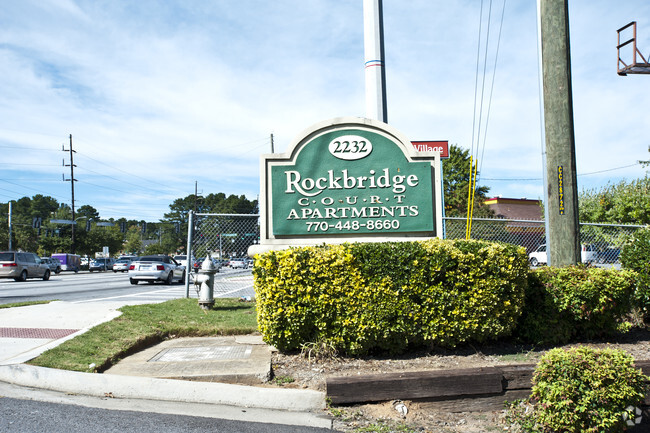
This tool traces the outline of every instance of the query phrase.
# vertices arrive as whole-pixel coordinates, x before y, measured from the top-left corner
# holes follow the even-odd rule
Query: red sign
[[[426,151],[440,151],[440,158],[449,158],[449,154],[448,141],[411,141],[416,150],[421,152]]]

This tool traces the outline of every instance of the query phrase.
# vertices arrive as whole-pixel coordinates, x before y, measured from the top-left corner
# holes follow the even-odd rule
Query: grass
[[[78,336],[46,352],[28,363],[33,365],[52,368],[86,372],[91,371],[102,372],[126,356],[169,338],[247,334],[257,331],[257,324],[254,303],[243,303],[236,299],[222,299],[216,299],[213,310],[204,311],[198,305],[196,299],[178,299],[156,304],[125,306],[119,309],[123,314],[112,321],[101,324]]]
[[[27,306],[42,304],[47,304],[51,302],[54,302],[56,300],[45,300],[41,301],[36,301],[20,302],[16,303],[0,304],[0,309],[5,308],[9,308]]]

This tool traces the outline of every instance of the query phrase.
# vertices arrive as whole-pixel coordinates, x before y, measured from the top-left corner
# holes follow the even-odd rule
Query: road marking
[[[178,288],[169,288],[167,289],[163,289],[145,292],[136,293],[124,295],[102,298],[98,298],[86,300],[71,302],[77,304],[83,303],[104,301],[117,299],[138,297],[143,296],[155,296],[160,293],[172,291]],[[179,285],[178,289],[183,289]],[[184,294],[184,288],[183,290],[183,296]]]

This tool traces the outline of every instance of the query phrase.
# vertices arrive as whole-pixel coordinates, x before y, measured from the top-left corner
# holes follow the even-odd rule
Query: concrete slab
[[[115,303],[79,304],[57,301],[52,303],[0,309],[0,327],[3,331],[2,335],[9,338],[0,338],[0,365],[7,365],[25,362],[36,357],[45,351],[58,345],[78,335],[99,324],[113,319],[122,313],[116,310],[122,305]]]
[[[168,340],[137,353],[122,360],[103,373],[127,376],[134,376],[209,382],[234,383],[253,385],[267,382],[271,376],[271,350],[268,345],[258,344],[262,337],[256,336],[184,338]]]
[[[325,393],[312,390],[240,385],[221,383],[163,379],[66,371],[20,364],[0,366],[0,381],[19,386],[50,390],[72,394],[79,394],[100,397],[110,396],[117,399],[129,399],[156,400],[213,404],[294,411],[320,411],[326,407]]]

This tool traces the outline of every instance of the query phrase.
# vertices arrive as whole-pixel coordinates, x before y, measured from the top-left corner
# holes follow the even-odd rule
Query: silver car
[[[42,262],[46,264],[49,268],[52,273],[59,274],[61,271],[61,265],[60,261],[56,258],[46,257],[41,257]]]
[[[24,281],[28,278],[41,278],[44,280],[49,280],[51,273],[49,266],[41,261],[40,257],[33,253],[25,252],[6,251],[0,253],[0,278],[12,278],[16,281]]]
[[[114,273],[119,272],[117,271],[123,272],[127,272],[132,261],[132,259],[128,258],[121,258],[116,261],[113,265],[112,269]]]
[[[186,273],[185,267],[180,264],[171,257],[164,255],[153,255],[151,256],[143,256],[130,264],[128,272],[130,283],[134,285],[141,281],[146,281],[151,284],[157,281],[161,281],[169,285],[178,280],[182,285],[185,281]]]

